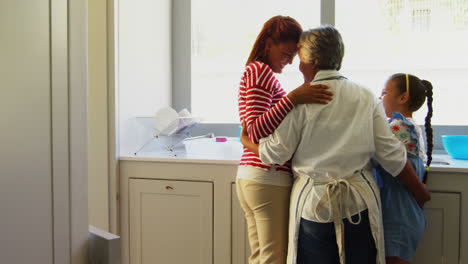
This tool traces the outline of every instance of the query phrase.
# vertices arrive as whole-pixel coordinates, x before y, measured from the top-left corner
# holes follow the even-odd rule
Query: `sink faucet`
[[[214,133],[207,133],[209,134],[199,136],[191,137],[184,139],[184,141],[192,140],[202,138],[212,138],[214,137]]]

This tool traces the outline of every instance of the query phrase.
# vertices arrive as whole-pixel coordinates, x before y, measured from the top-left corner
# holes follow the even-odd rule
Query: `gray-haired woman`
[[[338,31],[333,26],[324,26],[303,32],[299,42],[300,69],[306,82],[326,84],[335,95],[332,101],[326,105],[301,105],[290,112],[273,134],[260,140],[258,145],[254,144],[243,134],[241,139],[246,147],[259,154],[262,161],[267,164],[282,164],[292,158],[292,168],[295,178],[291,196],[288,257],[288,263],[340,263],[345,264],[385,263],[384,246],[379,194],[369,162],[373,157],[391,174],[400,178],[413,193],[420,206],[430,199],[429,194],[407,160],[405,148],[390,131],[384,111],[377,98],[368,90],[362,86],[347,79],[339,72],[344,52],[344,44]]]

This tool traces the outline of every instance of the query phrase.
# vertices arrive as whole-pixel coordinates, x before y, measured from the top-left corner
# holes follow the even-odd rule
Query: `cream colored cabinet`
[[[441,263],[439,264],[459,263],[460,235],[460,208],[461,198],[459,193],[431,192],[431,200],[425,206],[425,211],[427,219],[427,227],[422,240],[419,245],[413,261],[416,264]]]
[[[247,264],[250,253],[247,232],[247,225],[236,194],[235,176],[237,171],[237,164],[197,163],[136,160],[130,159],[120,161],[120,211],[121,215],[120,230],[122,254],[122,264]],[[428,220],[427,229],[416,253],[413,264],[451,264],[468,263],[468,228],[461,227],[468,217],[468,173],[432,168],[427,185],[432,194],[432,200],[426,204],[425,209]]]
[[[239,203],[236,190],[236,185],[232,183],[231,190],[231,196],[232,200],[231,211],[232,222],[231,229],[232,238],[231,255],[231,264],[249,264],[248,259],[250,255],[250,248],[248,240],[247,228],[247,224],[244,215],[244,213]]]
[[[213,184],[209,182],[152,180],[153,179],[129,179],[129,204],[130,264],[169,264],[174,263],[213,264]]]

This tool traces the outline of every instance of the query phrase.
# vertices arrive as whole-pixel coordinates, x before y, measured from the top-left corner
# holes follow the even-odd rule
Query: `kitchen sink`
[[[431,165],[451,165],[451,162],[447,159],[443,157],[433,156],[433,161],[432,159]]]

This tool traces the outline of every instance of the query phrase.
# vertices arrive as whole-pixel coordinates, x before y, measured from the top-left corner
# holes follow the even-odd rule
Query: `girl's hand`
[[[318,84],[312,85],[307,82],[292,91],[287,95],[288,97],[294,105],[312,103],[324,104],[328,104],[328,102],[332,100],[333,93],[328,90],[329,88],[328,86],[323,84]]]

